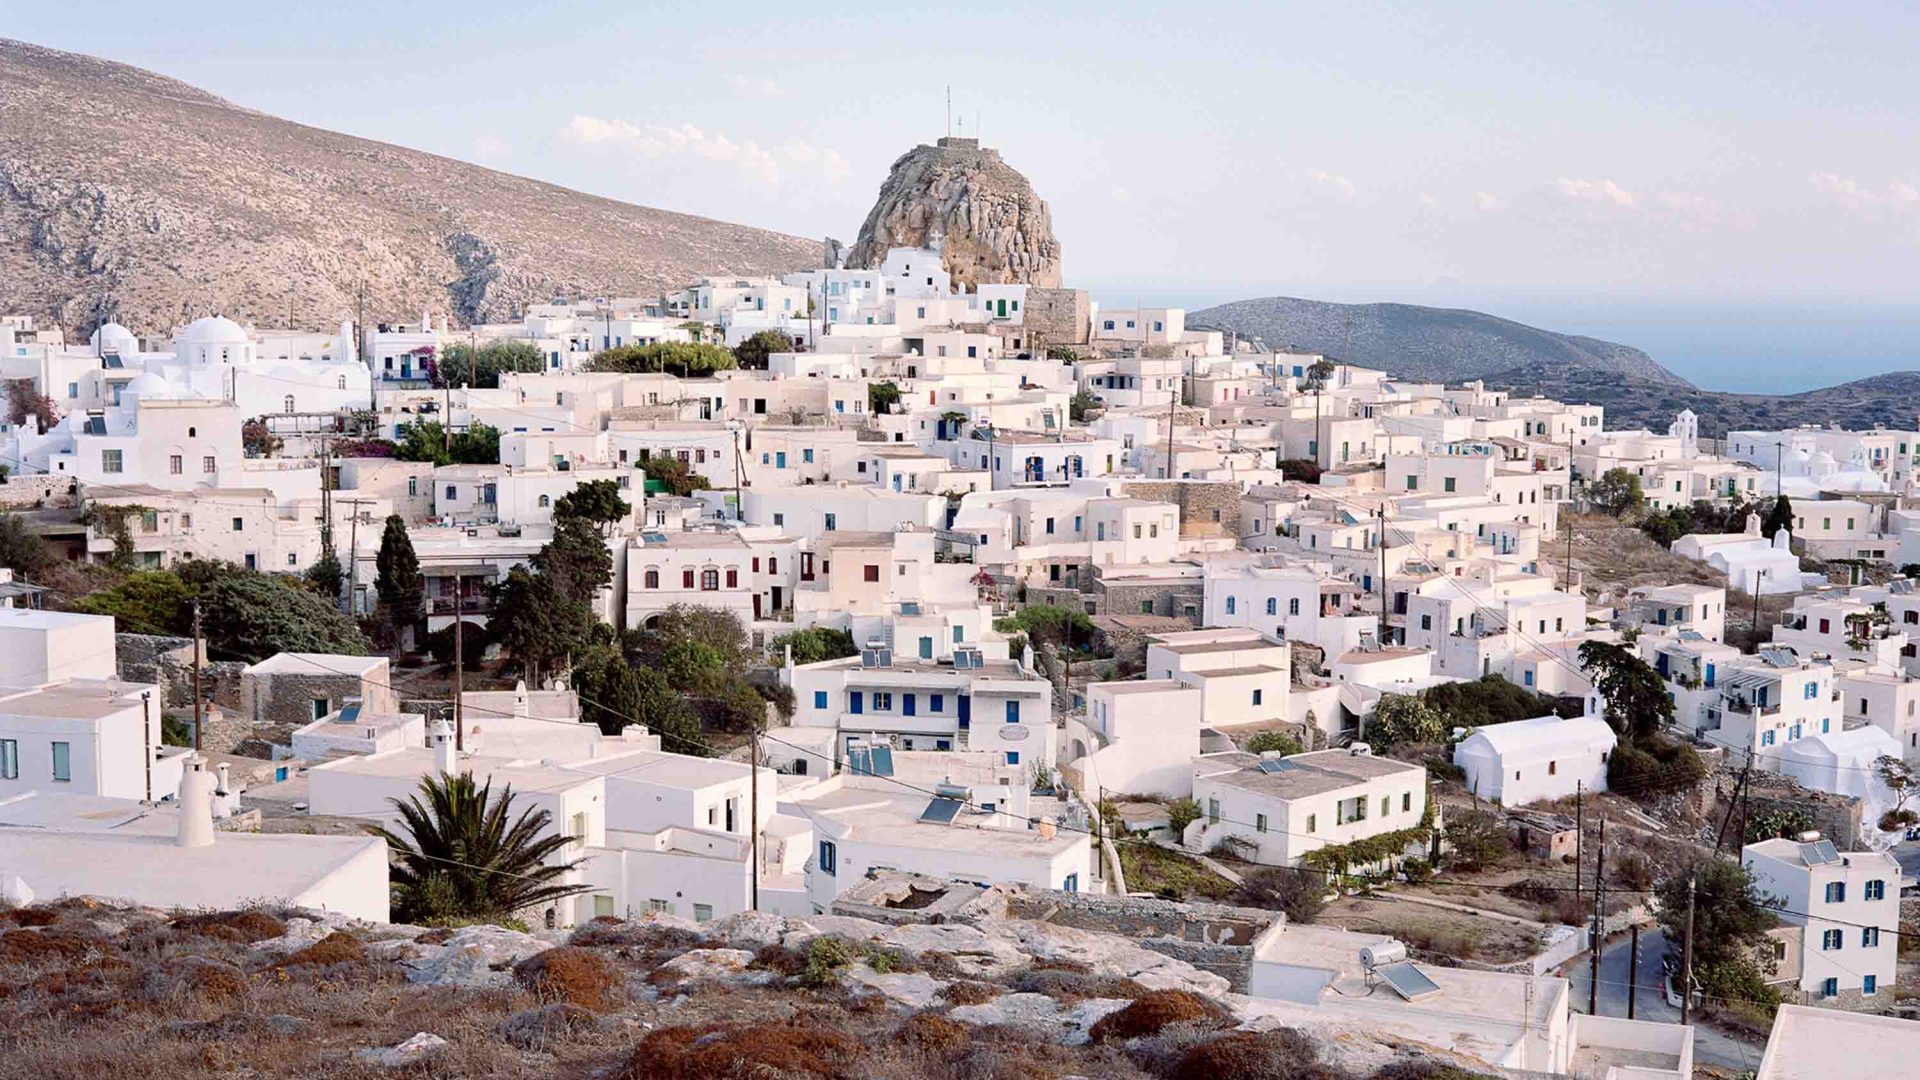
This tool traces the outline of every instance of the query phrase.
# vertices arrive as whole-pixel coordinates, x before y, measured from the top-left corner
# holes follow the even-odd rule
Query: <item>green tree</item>
[[[445,427],[438,422],[419,420],[407,425],[396,445],[395,456],[401,460],[426,462],[439,466],[453,463]]]
[[[546,359],[539,347],[528,341],[502,340],[489,342],[475,349],[464,343],[455,343],[442,350],[434,359],[432,385],[436,388],[458,387],[467,388],[493,389],[499,387],[499,375],[506,372],[539,373],[545,369]]]
[[[701,756],[711,756],[711,746],[701,737],[702,731],[699,719],[685,696],[675,689],[659,671],[645,668],[635,669],[640,704],[637,716],[648,728],[651,733],[662,738],[662,749],[671,752]]]
[[[1184,837],[1186,828],[1203,816],[1203,812],[1197,801],[1189,797],[1180,797],[1169,801],[1166,805],[1170,831],[1177,838]]]
[[[1705,855],[1657,883],[1654,896],[1657,916],[1671,942],[1681,942],[1686,932],[1689,880],[1694,881],[1694,959],[1696,967],[1725,963],[1750,964],[1768,941],[1766,932],[1778,923],[1774,911],[1781,902],[1760,892],[1744,868],[1736,861]]]
[[[697,642],[712,650],[722,667],[731,672],[743,672],[755,658],[744,626],[738,616],[730,610],[687,604],[676,604],[654,617],[650,626],[641,636],[638,649],[645,666],[661,667],[665,652],[679,642]]]
[[[1102,406],[1098,398],[1089,391],[1084,389],[1075,393],[1069,403],[1069,415],[1072,422],[1079,423],[1086,423],[1090,415],[1100,410]]]
[[[376,559],[376,578],[375,587],[381,623],[403,640],[411,635],[423,616],[424,602],[424,583],[405,520],[395,513],[386,519]]]
[[[1626,469],[1617,467],[1608,470],[1588,488],[1588,497],[1595,507],[1608,514],[1617,517],[1640,510],[1644,505],[1644,495],[1639,477]]]
[[[462,618],[458,646],[461,653],[463,671],[480,671],[486,669],[485,652],[492,643],[492,636],[488,626]],[[436,664],[451,665],[456,651],[455,626],[450,624],[427,635],[426,650]]]
[[[500,433],[498,429],[486,424],[474,423],[465,430],[455,433],[452,442],[451,457],[454,464],[498,464],[500,460]]]
[[[667,493],[679,497],[687,497],[695,491],[708,489],[711,485],[707,478],[693,472],[688,464],[672,454],[655,454],[648,457],[642,466],[646,476],[651,480],[658,481],[665,489]]]
[[[1380,747],[1389,747],[1405,743],[1430,743],[1444,741],[1447,733],[1445,719],[1437,710],[1420,698],[1412,695],[1384,694],[1376,705],[1373,722],[1366,727],[1365,741]]]
[[[191,621],[188,606],[196,590],[172,571],[145,571],[130,574],[117,585],[79,597],[69,605],[69,610],[81,613],[114,617],[119,632],[168,636],[190,633]]]
[[[901,398],[901,392],[898,386],[891,381],[868,384],[868,406],[869,412],[876,415],[890,413],[895,405]]]
[[[331,550],[327,550],[301,576],[317,595],[338,603],[344,578],[344,569],[339,559]]]
[[[1776,498],[1763,523],[1763,534],[1770,539],[1779,531],[1784,529],[1790,532],[1793,528],[1794,514],[1790,499],[1781,493]]]
[[[581,641],[583,627],[577,613],[583,606],[559,593],[549,578],[522,567],[514,567],[494,589],[489,622],[496,642],[516,661],[530,684],[539,684],[541,671],[556,668]]]
[[[1233,898],[1233,903],[1284,912],[1289,923],[1310,924],[1324,908],[1329,887],[1325,874],[1303,867],[1265,867],[1246,873]]]
[[[1008,634],[1023,634],[1036,643],[1045,643],[1061,648],[1090,645],[1095,628],[1092,619],[1081,609],[1049,604],[1031,604],[1020,609],[1011,616],[995,620],[994,627],[997,632]]]
[[[1473,809],[1460,813],[1449,813],[1447,823],[1443,831],[1449,864],[1460,869],[1470,871],[1497,865],[1513,851],[1510,835],[1500,815],[1484,809]]]
[[[816,626],[781,635],[773,639],[769,648],[777,663],[784,663],[786,649],[791,649],[793,663],[798,666],[858,655],[859,649],[848,631],[821,626]]]
[[[1670,726],[1674,720],[1673,702],[1660,675],[1628,647],[1610,642],[1590,641],[1581,645],[1578,655],[1581,668],[1605,702],[1606,717],[1617,732],[1638,739],[1647,738]]]
[[[768,368],[770,355],[774,353],[793,352],[796,346],[794,340],[783,332],[775,330],[762,330],[752,335],[735,347],[734,352],[738,365],[743,369],[764,370]]]
[[[1579,716],[1580,705],[1555,700],[1536,693],[1497,674],[1490,674],[1477,680],[1441,684],[1426,691],[1422,695],[1428,704],[1440,712],[1452,726],[1475,727],[1535,718],[1547,715]]]
[[[547,578],[556,593],[578,604],[590,604],[595,593],[612,582],[613,562],[606,538],[585,519],[576,517],[556,519],[553,538],[529,561],[535,572]]]
[[[1276,752],[1284,756],[1296,755],[1305,752],[1299,740],[1287,732],[1273,730],[1258,733],[1251,738],[1246,745],[1247,752],[1257,754]]]
[[[581,519],[605,531],[608,526],[625,519],[633,507],[620,496],[618,483],[612,479],[580,482],[571,493],[562,496],[553,503],[553,516],[556,521],[571,518]]]
[[[739,366],[734,352],[719,346],[697,343],[663,342],[647,345],[618,346],[598,352],[584,367],[593,372],[638,373],[668,373],[690,378],[707,376],[717,371],[734,369]]]
[[[374,650],[355,622],[338,611],[336,599],[320,597],[296,579],[277,577],[220,564],[226,571],[199,591],[203,630],[210,648],[257,659],[283,652],[325,653],[360,656]]]
[[[449,777],[425,777],[417,795],[391,801],[401,818],[397,831],[375,826],[368,831],[386,841],[394,861],[389,875],[394,919],[411,923],[438,921],[498,921],[588,891],[588,886],[561,884],[563,878],[584,860],[564,858],[572,839],[552,826],[549,811],[531,808],[513,815],[515,796],[510,786],[494,798],[490,782],[478,787],[468,773]]]
[[[0,513],[0,565],[13,570],[17,577],[30,580],[42,577],[60,561],[42,536],[32,528],[27,519],[15,513]]]
[[[1698,523],[1691,508],[1685,507],[1675,507],[1662,512],[1649,513],[1641,522],[1639,528],[1654,542],[1664,547],[1669,546],[1682,537],[1698,531]]]
[[[594,658],[574,667],[572,685],[580,699],[583,720],[597,725],[605,735],[614,736],[630,724],[642,722],[641,715],[644,710],[641,684],[635,669],[615,651],[607,650]]]

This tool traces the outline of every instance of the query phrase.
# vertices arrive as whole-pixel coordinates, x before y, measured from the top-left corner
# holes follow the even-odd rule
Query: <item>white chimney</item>
[[[429,734],[429,745],[434,750],[436,769],[443,776],[455,776],[459,771],[455,747],[455,737],[452,725],[443,719],[435,722]]]
[[[187,847],[211,846],[214,842],[214,829],[212,812],[213,778],[207,771],[205,759],[197,753],[189,757],[180,782],[178,797],[179,817],[176,846]]]

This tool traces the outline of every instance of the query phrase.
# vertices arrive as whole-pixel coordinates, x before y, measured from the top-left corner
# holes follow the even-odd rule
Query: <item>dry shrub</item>
[[[450,941],[454,935],[454,930],[449,927],[437,927],[428,930],[414,939],[416,944],[425,945],[443,945]]]
[[[1037,957],[1030,962],[1029,971],[1056,971],[1082,975],[1092,974],[1093,970],[1092,966],[1085,962],[1066,957]]]
[[[1034,967],[1024,972],[1014,981],[1013,990],[1044,994],[1068,1006],[1093,998],[1122,998],[1137,999],[1150,991],[1144,986],[1124,977],[1098,975],[1062,969]]]
[[[89,941],[81,935],[65,931],[46,929],[15,929],[0,935],[0,963],[37,963],[55,960],[72,960],[83,956],[89,949]]]
[[[58,920],[58,913],[43,907],[23,907],[8,910],[0,914],[0,919],[21,927],[42,927],[51,925]]]
[[[947,984],[941,992],[941,996],[948,1004],[956,1006],[982,1004],[1000,997],[1007,991],[1003,988],[992,984],[967,980],[962,980]]]
[[[234,964],[199,956],[185,956],[150,974],[146,981],[148,992],[157,997],[176,992],[182,992],[207,1001],[226,1001],[243,995],[250,988],[246,973]]]
[[[1171,1024],[1185,1024],[1198,1028],[1231,1026],[1232,1020],[1226,1010],[1216,1003],[1193,992],[1181,990],[1151,990],[1134,999],[1129,1005],[1103,1018],[1094,1025],[1089,1034],[1095,1042],[1152,1036]]]
[[[594,1030],[599,1018],[590,1010],[568,1002],[556,1002],[540,1008],[514,1013],[501,1022],[496,1032],[503,1040],[523,1050],[535,1051],[543,1049],[551,1042],[579,1033]]]
[[[750,969],[767,970],[788,977],[798,976],[806,970],[808,959],[807,952],[778,943],[771,943],[758,949],[749,965]]]
[[[826,1026],[818,1018],[804,1015],[783,1026],[744,1023],[678,1026],[656,1030],[644,1038],[617,1074],[619,1080],[722,1080],[766,1076],[839,1078],[850,1076],[866,1050],[862,1042],[846,1032]]]
[[[614,968],[603,956],[591,950],[569,945],[549,949],[528,958],[515,965],[513,973],[519,983],[545,998],[559,1000],[594,1011],[606,1011],[616,1005],[621,980]]]
[[[230,911],[182,916],[168,924],[173,928],[184,932],[242,944],[251,944],[283,936],[286,932],[286,924],[281,920],[262,911]]]
[[[933,977],[946,980],[960,979],[967,977],[967,972],[950,953],[936,950],[919,954],[917,961],[918,968]]]
[[[1263,1032],[1235,1031],[1193,1046],[1186,1051],[1173,1071],[1172,1080],[1219,1080],[1225,1076],[1242,1080],[1341,1080],[1345,1073],[1320,1063],[1318,1049],[1312,1039],[1293,1029],[1278,1028]]]
[[[597,918],[575,931],[567,940],[570,945],[585,947],[619,947],[634,950],[641,954],[663,954],[661,958],[666,959],[689,950],[704,940],[699,933],[678,927],[644,923],[631,923]]]
[[[366,953],[365,946],[356,936],[343,931],[336,931],[314,943],[285,957],[277,966],[286,967],[330,965],[365,959]]]
[[[936,1013],[924,1012],[907,1018],[895,1036],[908,1045],[928,1054],[941,1055],[965,1048],[971,1041],[970,1031],[965,1025]]]

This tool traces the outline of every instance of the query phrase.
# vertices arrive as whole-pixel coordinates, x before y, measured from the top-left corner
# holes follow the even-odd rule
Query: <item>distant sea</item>
[[[1723,299],[1471,288],[1463,286],[1358,287],[1294,286],[1161,286],[1128,280],[1084,284],[1107,307],[1134,306],[1136,296],[1149,305],[1179,306],[1194,310],[1236,300],[1282,295],[1345,303],[1391,302],[1472,309],[1552,331],[1600,338],[1641,349],[1665,367],[1705,389],[1757,393],[1789,393],[1829,386],[1890,371],[1920,370],[1920,301],[1770,298]]]

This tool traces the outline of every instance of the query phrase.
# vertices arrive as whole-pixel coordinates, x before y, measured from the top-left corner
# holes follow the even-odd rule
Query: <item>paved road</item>
[[[1641,953],[1634,1016],[1636,1020],[1672,1023],[1680,1022],[1680,1009],[1667,1004],[1663,991],[1661,959],[1668,947],[1663,932],[1657,928],[1643,930],[1640,940]],[[1622,934],[1605,943],[1601,956],[1598,1007],[1599,1015],[1624,1018],[1627,1014],[1631,957],[1631,935]],[[1763,1048],[1760,1043],[1741,1041],[1718,1030],[1695,1023],[1695,1061],[1740,1070],[1757,1069]],[[1576,1011],[1588,1011],[1590,963],[1585,955],[1570,964],[1573,1003]]]

